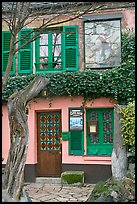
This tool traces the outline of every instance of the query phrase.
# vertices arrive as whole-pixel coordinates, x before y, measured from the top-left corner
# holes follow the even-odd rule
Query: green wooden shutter
[[[3,74],[5,73],[8,61],[9,53],[10,49],[10,45],[11,35],[10,31],[3,31],[2,34],[2,74]],[[15,59],[16,56],[14,54],[14,58],[12,63],[11,72],[10,70],[10,75],[14,75],[15,73],[16,62]]]
[[[27,74],[32,73],[33,59],[33,43],[31,43],[33,42],[29,43],[19,50],[18,55],[18,73],[21,74]],[[27,41],[32,38],[32,29],[24,29],[19,32],[19,41],[18,45],[20,46],[24,44]]]
[[[70,131],[69,138],[69,154],[72,155],[83,155],[84,153],[84,132],[82,131]]]
[[[63,60],[64,63],[62,64],[64,65],[63,68],[65,70],[71,71],[75,71],[78,70],[78,27],[76,26],[64,26],[63,29],[64,40],[64,44],[63,49],[64,49]]]

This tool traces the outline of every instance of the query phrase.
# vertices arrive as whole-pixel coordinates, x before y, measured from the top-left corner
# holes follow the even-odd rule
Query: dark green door
[[[87,154],[90,155],[111,155],[112,151],[113,142],[114,128],[114,115],[113,108],[95,108],[93,109],[87,109],[86,112],[86,120],[87,138]],[[97,126],[96,131],[93,131],[92,133],[92,123],[94,129],[94,124]],[[89,127],[91,124],[91,128]]]

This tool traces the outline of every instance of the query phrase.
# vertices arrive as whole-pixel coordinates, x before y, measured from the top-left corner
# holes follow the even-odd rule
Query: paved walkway
[[[93,189],[94,185],[92,184],[83,184],[85,185],[81,187],[71,186],[63,186],[59,184],[49,184],[35,183],[31,183],[29,184],[25,184],[25,188],[29,195],[33,203],[34,202],[85,202],[88,198],[90,194]]]

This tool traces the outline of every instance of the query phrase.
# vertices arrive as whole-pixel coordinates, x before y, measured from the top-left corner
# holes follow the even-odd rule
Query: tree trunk
[[[116,180],[120,180],[126,177],[127,169],[127,155],[126,146],[124,145],[124,141],[121,135],[121,125],[120,120],[121,116],[119,112],[119,105],[115,105],[114,110],[114,140],[113,144],[112,159],[112,177]]]
[[[27,154],[28,146],[28,141],[29,133],[28,129],[27,116],[25,112],[26,104],[32,99],[37,96],[42,89],[47,85],[49,80],[41,76],[39,76],[34,79],[32,83],[23,90],[20,91],[15,93],[9,98],[7,106],[8,106],[8,112],[10,131],[10,148],[5,170],[3,182],[3,186],[4,192],[6,192],[10,198],[11,198],[16,202],[20,201],[23,195],[24,175],[24,171]],[[12,201],[10,200],[11,201],[6,201],[8,202]]]

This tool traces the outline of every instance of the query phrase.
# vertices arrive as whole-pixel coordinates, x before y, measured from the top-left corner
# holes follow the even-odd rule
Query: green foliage
[[[123,187],[122,182],[119,182],[113,179],[114,178],[110,178],[106,181],[101,181],[96,184],[93,190],[91,195],[92,199],[96,199],[95,200],[100,197],[101,193],[106,200],[108,196],[109,198],[110,193],[112,190],[118,192],[123,191]]]
[[[121,121],[121,125],[122,125],[121,129],[122,131],[122,135],[124,139],[124,144],[128,146],[129,146],[129,150],[130,152],[134,152],[135,150],[135,101],[131,102],[129,102],[126,106],[122,106],[120,109],[121,117],[122,117],[120,121]]]
[[[52,97],[56,95],[67,95],[71,96],[82,95],[85,102],[88,97],[91,99],[97,98],[102,96],[107,97],[111,97],[118,100],[118,104],[126,104],[130,101],[133,101],[135,97],[135,40],[134,33],[124,33],[122,36],[122,62],[121,67],[116,67],[112,69],[106,70],[98,70],[86,69],[82,72],[67,72],[47,74],[43,75],[51,80],[46,88],[48,95],[48,97]],[[18,91],[23,88],[30,83],[30,81],[37,75],[29,75],[22,77],[23,76],[10,77],[7,85],[5,89],[2,94],[2,102],[6,102],[9,96],[16,91]]]
[[[98,198],[101,193],[103,193],[105,197],[109,196],[109,191],[108,186],[109,188],[108,184],[102,181],[101,181],[97,183],[94,188],[92,192],[92,196],[94,199]]]
[[[35,78],[35,75],[28,75],[27,77],[25,76],[19,76],[13,77],[9,77],[7,85],[5,89],[3,90],[2,95],[2,100],[3,102],[7,102],[8,97],[12,95],[13,93],[22,89],[26,86],[30,84],[29,83]]]
[[[97,183],[92,191],[90,196],[88,200],[88,202],[127,202],[133,200],[135,195],[135,183],[133,175],[132,177],[131,175],[129,180],[129,177],[125,177],[125,178],[120,180],[116,180],[113,178],[112,177],[105,181],[101,181]],[[115,192],[115,196],[114,194]]]
[[[83,181],[83,174],[69,173],[65,174],[62,174],[61,179],[63,183],[66,182],[64,183],[70,184],[81,183],[82,185]]]

